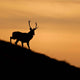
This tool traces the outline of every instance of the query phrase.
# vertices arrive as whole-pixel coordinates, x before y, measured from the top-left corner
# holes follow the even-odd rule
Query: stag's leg
[[[22,48],[23,46],[23,42],[21,42],[22,44]]]
[[[27,42],[28,47],[30,50],[29,42]]]
[[[17,44],[19,40],[18,39],[15,43],[17,46]]]

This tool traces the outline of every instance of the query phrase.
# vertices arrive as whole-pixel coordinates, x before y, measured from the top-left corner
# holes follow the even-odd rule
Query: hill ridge
[[[50,70],[51,67],[52,71],[56,72],[60,72],[61,71],[63,73],[76,73],[74,74],[78,73],[76,74],[80,73],[80,68],[74,66],[69,64],[70,63],[64,62],[66,61],[61,61],[51,58],[46,55],[32,51],[28,49],[20,47],[21,46],[17,46],[8,42],[7,42],[0,40],[0,64],[5,64],[9,65],[12,64],[17,65],[21,65],[21,64],[27,67],[27,66],[31,65],[35,66],[36,64],[39,68],[39,65],[43,67],[47,65],[48,68],[46,68]]]

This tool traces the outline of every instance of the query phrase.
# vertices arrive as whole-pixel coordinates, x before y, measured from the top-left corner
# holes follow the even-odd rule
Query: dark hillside
[[[8,65],[6,66],[11,65],[15,65],[15,66],[19,65],[23,65],[24,69],[26,66],[26,68],[32,65],[32,67],[36,66],[37,67],[36,70],[38,67],[39,71],[41,69],[44,73],[44,70],[51,71],[54,75],[55,72],[60,73],[60,72],[63,73],[78,74],[80,74],[80,68],[78,68],[69,64],[69,63],[63,61],[59,61],[55,59],[53,59],[45,55],[38,53],[35,52],[27,49],[25,48],[23,48],[19,46],[14,45],[8,42],[2,41],[0,41],[0,64],[3,65]]]

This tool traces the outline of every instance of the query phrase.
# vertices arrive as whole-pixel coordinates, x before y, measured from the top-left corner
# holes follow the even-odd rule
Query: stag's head
[[[35,28],[31,28],[30,21],[31,23],[30,19],[28,22],[31,34],[35,35],[34,31],[38,28],[37,26],[37,22],[35,22]]]

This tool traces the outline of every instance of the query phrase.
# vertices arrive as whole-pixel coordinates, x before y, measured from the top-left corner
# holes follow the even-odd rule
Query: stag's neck
[[[30,35],[28,36],[33,36],[35,34],[30,31],[28,34]]]

